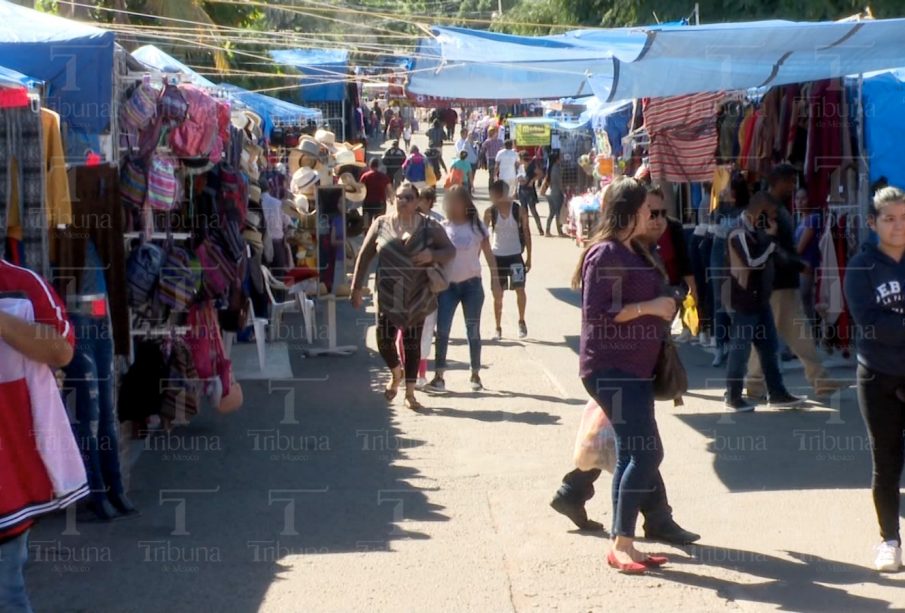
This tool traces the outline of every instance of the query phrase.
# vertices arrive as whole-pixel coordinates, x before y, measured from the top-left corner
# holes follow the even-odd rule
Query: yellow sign
[[[551,126],[548,124],[528,124],[518,123],[515,127],[515,139],[517,146],[523,147],[549,146],[551,142]]]

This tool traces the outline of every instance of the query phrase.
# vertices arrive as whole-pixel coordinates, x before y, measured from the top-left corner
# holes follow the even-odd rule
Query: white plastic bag
[[[611,424],[603,411],[594,400],[589,400],[585,408],[576,438],[574,452],[574,461],[576,468],[582,470],[601,469],[613,474],[616,462],[616,454],[615,433]]]

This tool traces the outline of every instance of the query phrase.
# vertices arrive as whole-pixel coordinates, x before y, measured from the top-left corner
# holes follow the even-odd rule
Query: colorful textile
[[[651,138],[650,151],[650,165],[653,179],[673,182],[702,182],[711,180],[716,165],[715,154],[718,142],[717,113],[720,103],[726,96],[722,93],[706,93],[677,97],[648,99],[644,109],[645,125]]]

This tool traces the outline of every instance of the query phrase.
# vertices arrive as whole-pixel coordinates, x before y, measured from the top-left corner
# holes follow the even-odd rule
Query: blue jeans
[[[741,399],[752,343],[758,352],[768,392],[771,397],[787,394],[779,368],[777,353],[778,347],[778,336],[770,305],[753,312],[734,311],[731,316],[732,322],[729,333],[729,351],[727,373],[727,393],[730,399]]]
[[[480,326],[481,314],[485,296],[480,276],[458,283],[450,283],[449,288],[438,295],[438,307],[435,370],[444,370],[447,366],[447,356],[450,333],[454,316],[460,302],[463,308],[466,325],[466,331],[469,347],[471,371],[476,372],[481,368],[481,347]]]
[[[0,544],[0,610],[4,613],[32,613],[25,585],[23,570],[28,556],[27,542],[28,531],[10,540]]]
[[[604,411],[612,424],[616,435],[616,451],[617,459],[612,482],[613,517],[612,534],[616,536],[634,537],[637,517],[642,506],[669,508],[665,501],[665,491],[659,473],[659,467],[664,457],[663,448],[655,418],[652,381],[634,376],[615,369],[608,369],[583,379],[584,386],[590,395]],[[658,504],[652,502],[655,492],[664,499]]]
[[[117,424],[115,413],[113,375],[113,344],[110,326],[107,317],[95,317],[78,314],[70,314],[70,320],[74,328],[76,339],[76,345],[73,361],[65,368],[66,390],[74,392],[76,422],[74,429],[82,454],[92,495],[95,500],[106,499],[108,493],[122,494],[124,490],[120,471]]]

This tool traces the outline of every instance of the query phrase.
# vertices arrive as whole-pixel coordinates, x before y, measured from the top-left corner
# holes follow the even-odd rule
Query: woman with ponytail
[[[663,489],[655,487],[663,452],[654,413],[653,372],[663,343],[677,308],[675,299],[663,295],[666,288],[663,271],[638,241],[646,232],[650,215],[645,187],[633,179],[619,179],[609,186],[599,229],[582,254],[573,278],[573,287],[582,291],[582,325],[580,341],[580,375],[587,391],[603,410],[613,425],[616,436],[617,462],[613,478],[613,546],[607,557],[608,565],[627,573],[643,573],[648,568],[664,564],[667,558],[645,555],[634,548],[635,526],[640,507],[654,504],[648,496]]]

